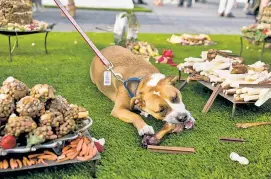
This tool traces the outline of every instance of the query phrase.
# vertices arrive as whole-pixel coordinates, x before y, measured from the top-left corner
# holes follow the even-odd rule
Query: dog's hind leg
[[[111,113],[114,117],[118,118],[123,121],[127,123],[130,123],[134,125],[138,131],[139,135],[142,136],[145,134],[154,134],[154,130],[152,126],[147,125],[143,119],[142,120],[141,116],[135,113],[130,111],[130,100],[125,90],[123,90],[121,91],[123,92],[119,91],[115,102],[115,105]]]

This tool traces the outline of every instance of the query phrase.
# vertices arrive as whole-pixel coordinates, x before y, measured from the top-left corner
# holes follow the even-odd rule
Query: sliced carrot
[[[67,156],[70,160],[73,160],[78,156],[79,152],[74,153],[73,155]]]
[[[76,139],[70,142],[72,143],[69,144],[74,145],[76,144],[76,146],[81,139],[80,137]]]
[[[32,154],[28,156],[29,159],[36,158],[42,154]]]
[[[77,145],[76,150],[78,152],[80,152],[81,151],[84,140],[85,139],[80,139],[80,140]]]
[[[18,164],[16,162],[12,157],[10,160],[10,165],[12,169],[14,169],[18,167]]]
[[[72,156],[77,153],[79,152],[76,151],[72,151],[74,152],[71,152],[65,155],[68,157]]]
[[[71,160],[67,157],[56,161],[58,163],[65,162],[63,161]]]
[[[20,169],[24,166],[23,165],[21,161],[22,160],[17,159],[16,162],[17,162]]]
[[[56,156],[56,154],[54,154],[54,153],[47,150],[45,150],[44,153],[45,154]]]
[[[93,151],[95,146],[94,143],[95,142],[91,142],[90,144],[88,156],[89,156],[93,155]]]
[[[75,150],[78,144],[71,144],[70,146],[71,148],[75,148]]]
[[[3,169],[8,169],[9,168],[9,164],[7,160],[4,160],[3,163]]]
[[[78,155],[77,160],[82,161],[87,161],[92,159],[92,156],[88,156],[82,157],[79,156]]]
[[[31,159],[29,160],[31,163],[31,165],[35,165],[37,161],[35,159]]]
[[[39,159],[39,162],[45,165],[48,165],[48,163],[46,163],[43,159]]]
[[[91,142],[88,137],[84,137],[84,143],[88,144],[89,143]]]
[[[26,162],[28,166],[32,166],[32,162],[28,159],[26,157]]]
[[[57,160],[61,160],[67,157],[65,156],[67,155],[63,155],[63,154],[59,156],[58,155]]]
[[[97,155],[96,154],[98,153],[98,150],[96,146],[94,145],[92,156],[93,154],[93,157]]]
[[[87,144],[87,150],[85,156],[88,156],[89,154],[90,149],[91,151],[91,144],[89,144],[91,143]]]
[[[27,163],[27,158],[25,157],[23,157],[23,164],[25,167],[29,165]]]
[[[72,147],[68,145],[66,146],[62,149],[62,153],[69,150],[69,149]]]
[[[57,158],[56,154],[55,156],[51,155],[47,155],[43,154],[41,155],[37,158],[41,159],[53,161],[57,159]]]
[[[75,152],[77,150],[73,148],[70,149],[62,153],[63,154],[65,155],[71,152]]]
[[[81,156],[86,155],[87,151],[87,143],[83,143],[81,153],[80,151],[80,155],[83,155]]]

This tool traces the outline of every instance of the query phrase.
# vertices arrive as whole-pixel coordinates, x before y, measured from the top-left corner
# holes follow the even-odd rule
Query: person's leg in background
[[[228,0],[220,0],[218,12],[219,16],[224,16],[224,15],[225,11],[224,13],[226,7],[227,1]]]
[[[179,7],[183,7],[184,3],[184,0],[180,0],[179,3],[178,7],[179,5]]]
[[[187,0],[187,7],[192,7],[192,0]]]
[[[136,0],[133,0],[134,5],[135,4],[142,4],[147,5],[147,3],[142,1],[143,0],[138,0],[137,3],[134,1]]]
[[[251,15],[256,16],[258,13],[259,8],[261,1],[262,0],[253,0],[253,3],[251,8],[250,11],[247,12],[246,15]]]
[[[228,0],[227,3],[226,8],[224,13],[226,17],[234,17],[232,13],[232,9],[234,5],[235,1],[236,0]]]

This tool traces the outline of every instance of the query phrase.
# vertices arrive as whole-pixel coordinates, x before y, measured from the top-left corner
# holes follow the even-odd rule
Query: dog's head
[[[191,115],[189,111],[186,110],[185,106],[182,101],[182,96],[180,92],[174,85],[178,78],[176,77],[165,77],[165,75],[159,74],[153,74],[144,84],[140,84],[138,93],[136,97],[132,98],[131,103],[131,109],[138,109],[146,112],[154,117],[159,120],[162,120],[169,123],[176,123],[174,124],[190,122],[194,123],[194,119]]]

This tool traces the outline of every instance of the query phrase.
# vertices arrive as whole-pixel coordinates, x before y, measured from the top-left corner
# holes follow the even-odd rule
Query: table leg
[[[235,118],[234,117],[236,109],[236,103],[233,103],[232,111],[231,118]]]
[[[260,61],[262,61],[263,56],[265,48],[265,39],[263,42],[262,50],[260,58]]]
[[[45,44],[44,42],[45,47],[45,51],[47,55],[48,54],[47,47],[47,37],[49,32],[46,32],[45,39]]]
[[[16,36],[16,45],[17,49],[19,46],[17,34]]]
[[[202,111],[202,113],[207,113],[211,107],[214,101],[220,92],[222,88],[221,85],[217,85],[214,89],[213,92],[205,105]]]
[[[97,166],[98,160],[95,160],[91,162],[93,168],[93,172],[92,176],[93,178],[97,178],[96,172],[96,168]]]
[[[11,55],[12,51],[11,53],[11,47],[10,36],[8,36],[9,48],[9,58],[11,63],[12,61],[12,53]]]
[[[243,39],[244,38],[240,37],[240,48],[241,46],[240,51],[240,56],[242,56],[243,46]]]

